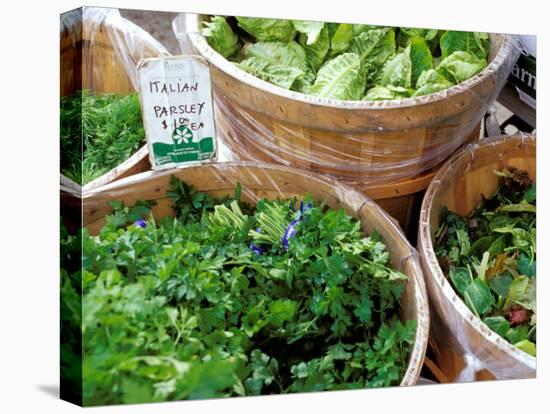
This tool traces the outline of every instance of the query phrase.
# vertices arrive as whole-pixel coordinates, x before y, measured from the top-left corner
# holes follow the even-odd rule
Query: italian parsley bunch
[[[260,200],[255,207],[240,201],[240,187],[233,198],[216,199],[173,178],[169,193],[176,216],[157,221],[148,213],[153,203],[141,202],[131,207],[115,202],[113,212],[98,236],[90,236],[85,229],[82,234],[83,252],[82,289],[83,398],[86,405],[106,404],[313,391],[398,385],[405,372],[416,329],[416,321],[400,322],[400,300],[404,292],[407,276],[392,268],[385,244],[376,233],[366,236],[361,232],[360,222],[340,210],[333,210],[307,197],[302,200]],[[292,222],[292,235],[283,242]]]

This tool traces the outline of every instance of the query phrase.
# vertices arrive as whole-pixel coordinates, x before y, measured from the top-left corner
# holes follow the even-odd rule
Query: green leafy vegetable
[[[239,40],[238,36],[232,29],[223,16],[214,16],[209,22],[203,22],[203,27],[201,31],[202,35],[205,36],[211,46],[219,53],[226,58],[230,57],[239,50]]]
[[[296,31],[292,22],[288,20],[263,18],[243,17],[236,17],[239,27],[251,35],[259,41],[277,41],[288,42],[294,39]]]
[[[233,23],[227,25],[228,44],[233,45],[235,40],[231,27],[240,27],[237,33],[245,47],[237,55],[231,50],[234,62],[241,65],[242,57],[256,57],[268,60],[273,67],[264,62],[261,70],[253,70],[248,62],[241,66],[244,70],[279,86],[306,94],[344,100],[393,100],[427,95],[441,91],[472,77],[486,66],[490,48],[489,36],[485,33],[456,32],[433,29],[387,27],[358,24],[240,17],[236,17]],[[331,81],[342,82],[342,85],[333,85],[330,89],[338,93],[325,92],[327,72],[323,68],[330,67],[333,74],[339,70],[333,66],[335,61],[342,67],[349,65],[350,53],[358,55],[362,63],[365,81],[356,81],[347,76],[331,76]],[[280,42],[276,59],[268,52],[268,58],[259,50],[257,55],[251,40],[262,44],[258,48],[266,48],[265,42]],[[300,57],[300,64],[295,64],[296,47],[288,44],[299,44],[305,55],[305,66]],[[222,49],[211,34],[207,39],[215,50]],[[279,65],[300,69],[305,74],[299,75],[287,68],[285,72]],[[283,76],[290,76],[290,80],[282,80]],[[318,82],[321,72],[324,78]],[[276,76],[265,73],[277,72]],[[348,57],[335,60],[344,55]]]
[[[366,85],[365,69],[360,57],[354,53],[345,53],[327,62],[320,68],[315,82],[310,89],[310,94],[327,98],[347,100],[359,100],[363,96]]]
[[[535,207],[536,199],[535,188],[526,172],[511,167],[504,170],[495,172],[501,179],[500,186],[492,196],[483,200],[466,218],[447,212],[437,233],[436,253],[442,268],[449,278],[453,286],[469,308],[477,315],[494,331],[520,349],[532,355],[536,355],[536,247],[535,243],[536,221]]]
[[[343,209],[331,210],[306,196],[303,200],[261,200],[253,207],[239,200],[239,186],[235,198],[215,199],[172,177],[169,195],[176,216],[155,221],[150,214],[151,202],[140,202],[133,206],[113,202],[113,211],[98,236],[90,236],[85,228],[81,233],[82,255],[72,253],[79,240],[62,233],[63,257],[74,257],[79,263],[63,262],[63,280],[79,281],[82,273],[82,286],[63,284],[71,293],[65,300],[62,314],[65,328],[78,324],[80,288],[82,292],[81,344],[84,405],[89,405],[220,397],[398,385],[404,373],[416,332],[416,321],[400,322],[400,303],[407,277],[391,267],[388,251],[378,234],[363,235],[359,221],[347,215]],[[291,222],[297,227],[287,246],[282,241]],[[147,221],[142,225],[134,225],[137,216]],[[73,341],[74,352],[78,352],[79,341]]]
[[[88,91],[81,91],[71,96],[61,98],[60,118],[61,138],[61,172],[66,176],[76,182],[83,185],[104,174],[127,159],[138,150],[145,140],[139,96],[136,92],[125,96],[107,94],[94,94]]]
[[[452,83],[457,84],[470,78],[480,72],[486,65],[486,61],[477,57],[469,52],[456,51],[441,61],[436,69],[437,71]]]
[[[274,63],[272,63],[264,59],[256,57],[250,57],[239,63],[239,67],[249,73],[265,81],[269,82],[286,89],[290,89],[297,80],[299,78],[305,75],[304,71],[295,67]]]

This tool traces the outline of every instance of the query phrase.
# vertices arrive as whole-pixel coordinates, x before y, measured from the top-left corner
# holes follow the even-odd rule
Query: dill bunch
[[[89,91],[79,91],[73,95],[61,98],[60,120],[61,124],[61,172],[69,178],[83,185],[104,174],[131,156],[145,141],[140,102],[138,94],[134,93],[127,95],[103,94],[96,94]]]

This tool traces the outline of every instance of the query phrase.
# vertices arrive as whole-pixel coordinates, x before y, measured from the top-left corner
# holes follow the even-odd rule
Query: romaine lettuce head
[[[358,54],[361,58],[366,69],[368,84],[372,83],[377,76],[380,69],[386,60],[395,53],[396,48],[395,43],[395,32],[391,29],[384,28],[382,29],[373,29],[365,31],[352,39],[350,48],[350,52]]]
[[[452,83],[457,84],[472,77],[481,71],[486,65],[486,61],[477,57],[471,53],[462,51],[456,51],[449,56],[443,59],[436,68],[437,71]]]
[[[411,87],[412,64],[410,56],[410,45],[406,49],[396,54],[385,63],[380,74],[378,84],[382,86],[389,86],[387,85],[399,86],[407,89]]]
[[[382,86],[378,85],[368,90],[366,94],[362,100],[370,100],[374,101],[387,100],[403,99],[411,96],[413,90],[401,87],[397,87],[390,85],[386,86]]]
[[[306,54],[302,47],[294,41],[289,42],[259,42],[251,44],[247,44],[243,49],[243,53],[246,58],[253,57],[259,58],[274,64],[296,68],[304,72],[304,76],[300,76],[299,82],[295,85],[297,90],[303,90],[312,84],[315,79],[315,74],[306,61]]]
[[[251,57],[244,60],[238,64],[239,67],[249,73],[263,80],[271,83],[275,85],[286,89],[290,89],[299,77],[303,77],[305,72],[295,67],[274,63],[268,61],[264,59],[256,57]]]
[[[311,94],[317,96],[334,99],[349,100],[360,100],[363,96],[366,85],[366,76],[364,66],[359,55],[355,53],[344,53],[328,61],[319,69],[316,80],[308,92]]]
[[[440,45],[442,57],[445,58],[457,51],[468,52],[474,55],[480,59],[487,59],[489,52],[489,46],[487,33],[455,31],[448,31],[440,38]]]
[[[296,30],[301,34],[305,35],[306,37],[305,43],[309,46],[317,42],[320,36],[321,32],[325,25],[325,22],[306,21],[298,20],[292,20],[293,24]]]
[[[439,30],[435,29],[425,29],[413,28],[401,27],[400,30],[405,34],[410,37],[419,37],[424,39],[428,41],[436,38],[438,34]]]
[[[441,91],[442,90],[447,89],[453,86],[451,82],[437,71],[433,69],[429,69],[422,72],[417,82],[417,89],[415,93],[414,91],[413,97],[422,96]]]
[[[239,27],[260,41],[278,41],[287,42],[293,40],[296,34],[296,31],[292,22],[288,20],[280,19],[259,18],[247,17],[236,17]]]
[[[309,36],[301,32],[298,37],[300,45],[302,46],[305,52],[308,64],[316,71],[322,66],[329,51],[330,47],[330,41],[329,28],[325,25],[320,32],[316,41],[308,45]]]
[[[230,57],[239,50],[239,39],[236,33],[234,33],[232,29],[224,17],[220,16],[215,16],[208,22],[203,22],[203,26],[201,31],[202,35],[206,38],[210,46],[219,53],[226,58]]]

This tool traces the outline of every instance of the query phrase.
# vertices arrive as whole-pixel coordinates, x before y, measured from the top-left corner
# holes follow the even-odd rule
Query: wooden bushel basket
[[[422,366],[428,339],[429,319],[427,299],[422,274],[415,249],[411,247],[394,221],[371,200],[359,192],[342,185],[331,179],[306,171],[286,167],[256,163],[239,162],[235,163],[216,163],[155,172],[150,171],[112,183],[104,187],[93,190],[83,197],[83,212],[84,224],[92,234],[97,234],[105,222],[105,216],[112,212],[109,201],[121,200],[127,205],[132,205],[139,200],[154,200],[158,203],[153,209],[153,213],[157,219],[174,213],[166,193],[172,175],[214,196],[233,194],[237,181],[242,185],[242,196],[247,202],[255,203],[260,198],[288,198],[309,193],[320,201],[324,201],[332,208],[343,208],[351,215],[360,219],[365,232],[378,231],[387,245],[393,265],[409,276],[406,292],[402,301],[402,318],[417,320],[416,336],[406,372],[401,382],[402,386],[414,385],[418,379]]]
[[[389,101],[344,101],[315,97],[280,88],[246,73],[212,49],[200,32],[201,23],[209,16],[189,14],[184,19],[174,20],[174,28],[182,46],[193,49],[208,60],[211,65],[213,89],[217,112],[218,137],[233,151],[251,160],[271,162],[303,168],[333,176],[356,188],[383,183],[391,183],[416,177],[438,166],[473,135],[479,136],[477,128],[490,103],[496,98],[519,53],[512,37],[498,34],[491,35],[491,48],[488,66],[476,76],[449,89],[423,97]]]
[[[475,357],[482,364],[477,369],[477,379],[515,379],[536,377],[536,358],[518,349],[487,327],[479,318],[474,315],[456,293],[439,266],[433,244],[433,236],[439,227],[443,207],[460,215],[467,215],[481,200],[482,195],[488,197],[498,188],[499,179],[493,172],[509,166],[528,171],[530,177],[536,180],[536,143],[534,135],[511,136],[506,136],[483,140],[478,144],[468,145],[445,163],[429,186],[423,201],[418,234],[418,247],[431,306],[431,334],[430,343],[434,349],[437,364],[449,379],[455,380],[466,366],[464,354]]]
[[[71,23],[63,25],[60,35],[60,96],[68,96],[80,90],[88,90],[99,93],[129,94],[135,90],[131,80],[113,45],[112,34],[122,42],[126,42],[130,36],[132,44],[127,46],[137,52],[137,56],[128,56],[128,59],[138,61],[140,57],[155,57],[164,52],[163,47],[146,32],[139,27],[124,19],[105,19],[108,13],[113,11],[107,9],[86,7],[71,12],[74,18],[66,21]],[[144,145],[128,159],[101,176],[84,185],[81,192],[84,192],[118,179],[151,169],[148,154],[147,146]],[[61,176],[62,183],[73,182],[69,186],[79,185],[66,177]]]

